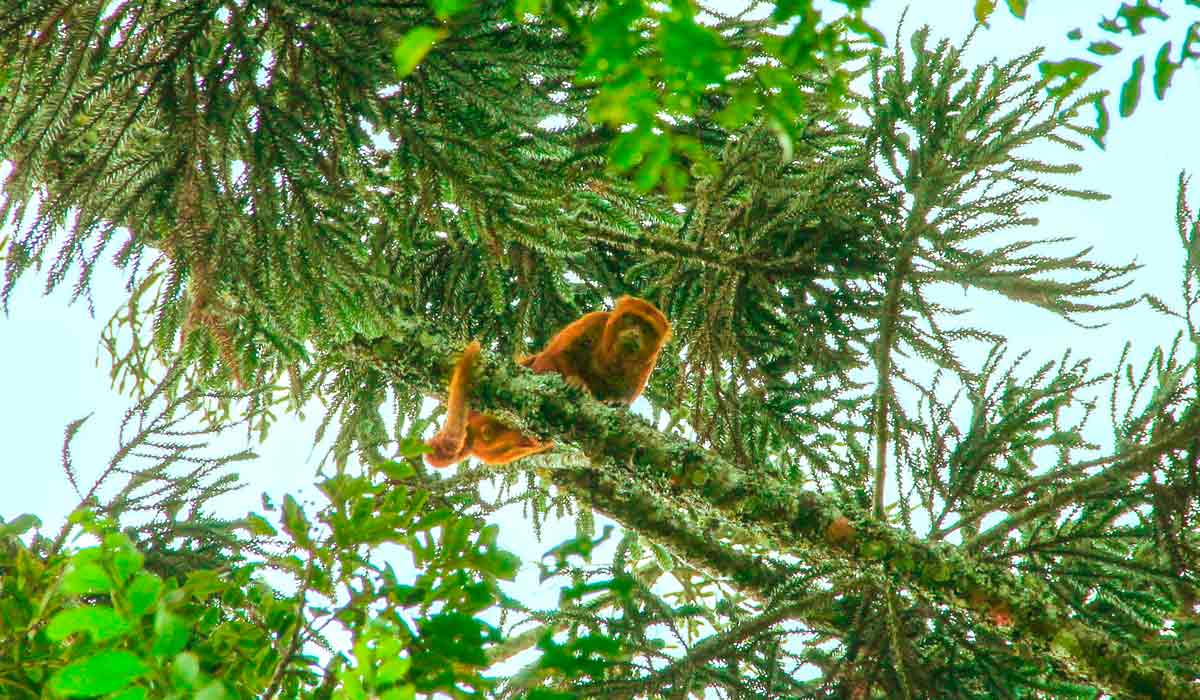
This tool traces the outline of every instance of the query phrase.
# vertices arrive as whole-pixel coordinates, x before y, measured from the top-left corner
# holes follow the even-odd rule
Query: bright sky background
[[[130,402],[109,386],[107,366],[96,364],[99,333],[125,296],[123,275],[104,268],[94,278],[96,318],[90,317],[84,303],[67,306],[70,284],[43,298],[39,276],[28,274],[17,288],[8,318],[0,316],[0,365],[6,369],[0,393],[0,429],[8,486],[0,492],[0,515],[7,519],[31,511],[55,529],[76,502],[59,465],[63,431],[68,422],[94,411],[95,415],[74,442],[74,462],[84,482],[102,468],[116,448],[115,428]],[[1181,170],[1200,168],[1200,125],[1196,122],[1195,105],[1200,104],[1194,65],[1181,69],[1166,101],[1160,104],[1146,88],[1140,108],[1131,120],[1114,119],[1107,152],[1091,147],[1074,157],[1085,169],[1072,183],[1111,194],[1109,202],[1055,201],[1035,212],[1042,218],[1038,229],[1004,234],[1012,239],[1074,235],[1080,247],[1094,246],[1094,257],[1115,264],[1137,259],[1142,265],[1130,294],[1152,292],[1171,303],[1177,302],[1182,258],[1174,223],[1176,180]],[[965,294],[959,288],[947,289],[945,301],[974,310],[965,318],[1009,337],[1013,356],[1027,348],[1033,351],[1028,368],[1060,356],[1065,349],[1096,358],[1095,371],[1111,369],[1126,338],[1135,341],[1135,358],[1145,358],[1156,344],[1168,344],[1179,326],[1142,306],[1109,316],[1120,321],[1098,330],[1079,329],[1038,308],[1021,306],[985,292]],[[1079,25],[1093,26],[1101,11],[1115,9],[1117,2],[1073,3],[1034,0],[1024,23],[1009,16],[1001,3],[989,28],[975,38],[969,55],[977,62],[996,56],[1006,59],[1042,44],[1049,47],[1048,57],[1061,58],[1082,52],[1083,44],[1067,42],[1065,32]],[[241,476],[250,484],[237,498],[228,501],[231,515],[259,508],[259,494],[265,490],[277,500],[286,492],[309,491],[322,449],[312,450],[312,436],[320,413],[310,411],[308,424],[286,419],[275,427],[257,462],[241,464]],[[924,0],[909,7],[905,34],[925,23],[932,25],[934,38],[962,39],[973,22],[970,0]],[[573,528],[553,528],[543,543],[534,542],[530,529],[517,510],[500,533],[500,544],[534,561],[542,551],[572,534]],[[877,0],[867,17],[892,40],[904,2]],[[1129,50],[1102,76],[1102,87],[1117,89],[1135,52]],[[1164,35],[1157,31],[1135,46],[1151,59]],[[225,445],[214,446],[215,452],[234,452],[245,445],[232,437]],[[1027,154],[1058,162],[1068,155],[1060,150]],[[527,565],[521,580],[536,589],[536,570]],[[1182,35],[1186,21],[1168,25]],[[553,596],[541,602],[553,606]]]

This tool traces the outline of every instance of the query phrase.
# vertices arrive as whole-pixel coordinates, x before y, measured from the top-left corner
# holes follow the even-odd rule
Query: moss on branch
[[[1004,609],[1015,638],[1028,645],[1032,653],[1046,655],[1110,694],[1125,697],[1179,699],[1198,697],[1194,688],[1162,666],[1132,653],[1129,648],[1092,627],[1068,617],[1041,581],[975,560],[950,544],[924,542],[863,514],[844,514],[823,495],[795,487],[764,472],[749,473],[686,440],[659,432],[636,415],[591,400],[553,375],[535,375],[520,367],[481,357],[471,402],[479,411],[511,411],[535,435],[576,444],[593,460],[593,469],[556,473],[554,482],[575,492],[618,521],[665,543],[695,565],[730,576],[738,585],[760,595],[785,583],[788,570],[722,543],[713,534],[726,523],[759,533],[773,550],[803,559],[841,557],[861,567],[878,567],[900,587],[918,586],[947,604],[972,611],[982,623],[990,610]],[[395,321],[389,337],[372,340],[356,338],[352,353],[399,383],[439,395],[455,358],[455,348],[414,318]],[[686,524],[678,522],[680,502],[700,518]]]

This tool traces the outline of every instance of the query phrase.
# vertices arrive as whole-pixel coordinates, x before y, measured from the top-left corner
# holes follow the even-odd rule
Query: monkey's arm
[[[571,323],[556,334],[542,351],[522,361],[523,365],[538,373],[556,372],[562,375],[567,383],[582,389],[591,389],[591,360],[596,345],[599,341],[606,323],[610,316],[609,312],[600,311],[588,313]]]

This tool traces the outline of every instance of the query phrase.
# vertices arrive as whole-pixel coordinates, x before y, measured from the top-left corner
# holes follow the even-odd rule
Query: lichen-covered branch
[[[868,517],[856,515],[848,522],[824,496],[799,489],[765,472],[749,473],[685,440],[659,432],[639,418],[588,399],[555,376],[534,375],[513,365],[482,359],[472,401],[478,410],[510,410],[535,434],[576,443],[593,460],[594,469],[562,472],[555,480],[592,501],[619,521],[701,558],[694,563],[729,574],[737,584],[760,592],[778,581],[768,565],[747,562],[753,558],[670,522],[676,518],[675,503],[693,504],[737,525],[756,529],[776,551],[800,557],[844,557],[859,565],[880,567],[900,585],[918,585],[948,604],[980,611],[1005,605],[1020,636],[1106,690],[1131,697],[1194,698],[1193,688],[1161,666],[1138,657],[1117,641],[1068,617],[1040,581],[975,561],[954,547],[923,542]],[[416,319],[401,319],[394,323],[389,337],[374,340],[356,339],[351,352],[382,371],[394,381],[436,393],[453,360],[451,348]],[[849,523],[853,530],[831,537],[831,526]],[[715,527],[722,523],[702,520],[700,526]]]

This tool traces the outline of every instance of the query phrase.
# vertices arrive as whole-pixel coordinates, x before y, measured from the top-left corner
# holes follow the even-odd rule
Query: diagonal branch
[[[574,481],[578,493],[633,528],[649,521],[663,528],[677,516],[674,503],[710,509],[713,515],[761,533],[775,550],[805,559],[839,557],[858,566],[877,565],[900,586],[918,586],[950,605],[969,608],[962,593],[979,588],[1008,606],[1023,638],[1034,645],[1037,653],[1049,653],[1105,690],[1129,697],[1194,698],[1194,689],[1165,669],[1144,663],[1121,643],[1068,617],[1042,583],[1027,577],[1019,579],[1008,570],[976,561],[951,546],[921,541],[865,515],[853,521],[854,537],[829,537],[829,526],[841,518],[834,504],[822,495],[799,489],[764,471],[750,473],[678,437],[662,434],[637,416],[592,401],[554,375],[535,375],[512,364],[481,359],[473,403],[481,411],[508,410],[537,430],[530,433],[575,443],[591,458],[595,468],[555,475],[564,482]],[[443,390],[436,378],[447,375],[454,360],[449,344],[414,317],[395,318],[389,336],[369,341],[361,337],[341,350],[382,372],[395,382],[440,395]],[[695,552],[707,566],[733,575],[738,585],[754,584],[762,569],[744,572],[724,561],[707,560],[707,556],[754,558],[709,538],[709,549]],[[675,535],[683,540],[682,527],[675,528]]]

